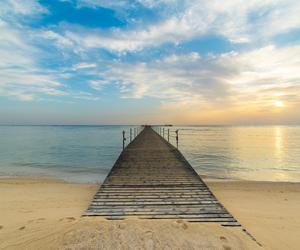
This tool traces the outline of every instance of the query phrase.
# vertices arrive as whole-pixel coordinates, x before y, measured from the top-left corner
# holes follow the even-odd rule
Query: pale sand
[[[74,184],[56,180],[24,178],[15,178],[11,179],[0,179],[0,249],[228,249],[263,249],[240,228],[227,228],[214,224],[189,223],[178,220],[143,220],[133,219],[122,221],[108,221],[98,217],[88,218],[81,218],[81,214],[86,208],[90,200],[98,188],[96,184]],[[228,209],[258,241],[262,244],[264,249],[299,249],[300,243],[300,213],[300,184],[241,182],[210,182],[209,186]]]
[[[286,249],[290,250],[295,249],[300,250],[300,183],[283,183],[261,182],[208,182],[209,186],[216,196],[223,204],[235,217],[265,248],[282,250]]]

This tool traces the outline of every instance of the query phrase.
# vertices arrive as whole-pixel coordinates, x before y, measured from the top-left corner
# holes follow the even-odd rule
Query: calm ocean
[[[170,141],[174,143],[175,130],[179,128],[179,148],[187,159],[200,175],[210,178],[227,179],[236,179],[266,181],[285,181],[300,182],[300,126],[255,126],[251,127],[239,126],[190,126],[188,127],[170,127]],[[69,181],[86,182],[102,181],[116,160],[122,149],[122,130],[129,130],[130,126],[0,126],[0,176],[37,176],[62,178]],[[165,128],[165,137],[167,137],[167,128]]]

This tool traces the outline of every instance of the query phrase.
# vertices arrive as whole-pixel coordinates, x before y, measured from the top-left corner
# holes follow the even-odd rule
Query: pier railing
[[[206,132],[205,133],[210,130],[205,126],[197,126],[199,127],[193,126],[190,127],[186,126],[184,127],[170,126],[152,125],[153,130],[159,135],[169,142],[169,143],[178,148],[181,146],[181,150],[182,149],[187,146],[187,140],[188,142],[191,138],[195,138],[195,137],[199,138],[205,134],[202,133]]]
[[[157,126],[152,126],[155,132],[165,139],[170,143],[173,144],[172,142],[176,142],[175,143],[174,147],[175,145],[178,149],[179,143],[179,129],[175,129],[169,126],[159,126],[155,125]]]
[[[196,136],[196,133],[204,130],[200,129],[194,128],[178,127],[168,126],[155,125],[151,125],[152,129],[159,135],[169,142],[171,144],[177,148],[179,148],[181,141],[181,146],[185,136]],[[145,126],[134,126],[122,131],[122,137],[123,149],[143,130]]]
[[[129,128],[122,131],[122,141],[123,149],[130,143],[134,140],[134,139],[144,128],[144,126],[132,126],[134,127],[129,127]]]

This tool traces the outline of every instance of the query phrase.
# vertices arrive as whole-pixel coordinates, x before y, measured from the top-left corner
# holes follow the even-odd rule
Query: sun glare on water
[[[274,102],[274,106],[278,108],[280,108],[284,107],[284,103],[282,101],[278,100]]]

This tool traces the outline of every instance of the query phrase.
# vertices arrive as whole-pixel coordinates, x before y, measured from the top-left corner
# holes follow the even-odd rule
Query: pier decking
[[[136,216],[142,219],[183,219],[193,222],[215,222],[220,223],[225,226],[239,226],[240,224],[233,217],[220,203],[195,171],[185,159],[179,151],[156,133],[152,128],[147,126],[123,151],[105,180],[96,194],[84,215],[89,216],[103,216],[109,219],[123,219],[130,216]]]

